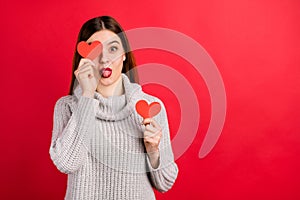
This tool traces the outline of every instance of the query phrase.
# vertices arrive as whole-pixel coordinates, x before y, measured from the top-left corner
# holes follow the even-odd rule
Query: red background
[[[156,1],[96,1],[46,0],[44,1],[7,1],[1,3],[1,79],[1,188],[1,199],[63,199],[66,187],[66,176],[57,170],[50,159],[49,153],[54,105],[58,98],[67,94],[71,76],[71,63],[78,31],[83,23],[90,18],[102,15],[110,15],[117,19],[125,30],[148,26],[163,27],[179,31],[193,38],[205,48],[214,60],[223,78],[227,97],[227,113],[223,132],[217,144],[211,153],[203,159],[198,158],[199,149],[208,126],[210,115],[210,100],[205,83],[200,76],[192,77],[192,70],[187,62],[170,53],[153,50],[140,50],[136,52],[138,64],[154,62],[168,65],[187,75],[194,88],[200,88],[197,96],[200,103],[201,119],[197,137],[187,151],[176,161],[180,170],[178,178],[172,190],[164,194],[156,193],[158,199],[207,199],[211,200],[228,199],[300,199],[300,163],[299,159],[300,147],[300,92],[299,87],[300,79],[300,29],[299,25],[300,13],[300,2],[296,0],[232,0]],[[177,101],[171,101],[175,96],[165,88],[153,85],[144,88],[160,97],[167,105],[172,137],[176,133],[180,110]],[[158,91],[166,91],[168,95],[163,96]]]

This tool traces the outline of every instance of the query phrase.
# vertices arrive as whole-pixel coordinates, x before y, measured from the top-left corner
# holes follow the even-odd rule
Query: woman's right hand
[[[95,63],[89,59],[83,58],[82,58],[79,63],[77,70],[74,71],[74,73],[82,89],[82,95],[88,97],[93,97],[94,95],[94,93],[97,88],[99,81],[100,77],[95,68]]]

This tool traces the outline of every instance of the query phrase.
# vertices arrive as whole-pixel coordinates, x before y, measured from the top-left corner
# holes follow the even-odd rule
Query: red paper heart
[[[102,50],[102,43],[99,41],[95,41],[90,44],[89,44],[84,41],[82,41],[77,44],[77,50],[80,55],[85,58],[89,58],[89,59],[93,60],[101,54]]]
[[[159,113],[161,109],[161,105],[157,102],[152,102],[149,106],[148,104],[145,100],[141,100],[136,103],[136,110],[144,119],[147,118],[151,118],[158,114]]]

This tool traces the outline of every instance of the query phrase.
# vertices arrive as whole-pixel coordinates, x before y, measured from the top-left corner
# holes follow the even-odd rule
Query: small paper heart
[[[161,106],[158,102],[154,102],[150,104],[149,109],[149,115],[151,118],[158,114],[161,110]]]
[[[102,43],[99,41],[95,41],[90,44],[89,44],[84,41],[82,41],[77,44],[77,50],[80,55],[85,58],[89,58],[89,59],[93,60],[101,54],[102,50]]]
[[[139,100],[136,104],[136,110],[140,116],[141,115],[144,119],[147,118],[151,118],[158,114],[159,113],[161,109],[161,105],[157,102],[152,102],[149,106],[148,103],[144,100]]]

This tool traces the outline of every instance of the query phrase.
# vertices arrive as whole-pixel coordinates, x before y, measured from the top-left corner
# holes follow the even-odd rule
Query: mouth
[[[112,73],[112,69],[107,67],[108,68],[104,68],[100,70],[101,77],[104,78],[109,78],[110,77]]]

